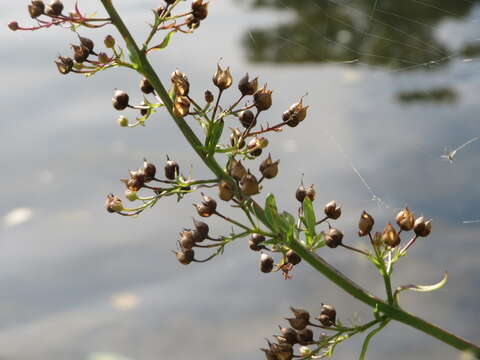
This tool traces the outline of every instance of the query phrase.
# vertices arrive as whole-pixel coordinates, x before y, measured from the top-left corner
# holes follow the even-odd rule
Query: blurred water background
[[[103,72],[89,79],[57,74],[53,61],[58,54],[70,54],[69,44],[77,40],[72,32],[59,30],[11,33],[4,25],[0,31],[2,45],[0,98],[3,114],[0,124],[2,200],[0,204],[0,359],[109,360],[112,353],[130,360],[176,359],[262,359],[258,348],[265,344],[264,338],[276,332],[291,305],[318,311],[321,302],[334,303],[343,321],[356,315],[364,320],[370,319],[370,309],[357,303],[303,263],[295,269],[293,279],[285,282],[279,274],[265,275],[258,271],[258,254],[248,250],[246,241],[238,241],[212,262],[184,267],[177,263],[172,253],[179,230],[190,225],[196,193],[177,205],[175,199],[165,200],[136,220],[106,214],[103,204],[106,193],[124,191],[119,179],[127,175],[127,170],[140,166],[144,156],[160,165],[168,152],[186,172],[191,164],[195,178],[209,176],[170,119],[162,112],[148,121],[147,128],[119,129],[110,99],[115,88],[127,90],[139,102],[138,75],[125,70]],[[317,186],[316,208],[335,198],[342,206],[343,214],[338,223],[350,244],[367,245],[355,235],[358,216],[364,208],[374,216],[380,229],[403,205],[434,220],[434,232],[415,246],[394,277],[394,284],[435,283],[448,270],[450,282],[437,293],[403,295],[403,307],[479,344],[480,248],[480,190],[480,141],[469,144],[456,154],[453,165],[440,159],[445,147],[453,148],[480,134],[479,116],[480,64],[480,0],[351,0],[276,0],[238,1],[217,0],[211,2],[210,15],[194,36],[179,35],[168,49],[151,56],[163,80],[177,67],[188,74],[194,94],[200,96],[209,84],[218,59],[230,66],[237,81],[247,71],[274,89],[274,106],[263,119],[274,124],[287,107],[308,92],[304,102],[312,107],[306,122],[270,138],[272,157],[281,159],[279,177],[267,183],[266,189],[276,193],[280,208],[295,212],[294,192],[301,179]],[[461,354],[425,335],[398,324],[392,324],[374,340],[368,359],[462,359]],[[321,255],[372,292],[383,294],[382,281],[367,262],[342,250],[322,249]],[[159,6],[157,1],[118,2],[118,8],[139,38],[145,36],[151,8]],[[26,2],[3,2],[1,24],[14,20],[28,25]],[[362,342],[359,336],[338,347],[335,359],[355,359]],[[97,31],[81,31],[100,45],[105,34],[117,35],[112,27]],[[84,12],[103,14],[99,1],[81,0]],[[229,227],[211,220],[212,234],[228,233]],[[64,1],[68,10],[74,2]]]

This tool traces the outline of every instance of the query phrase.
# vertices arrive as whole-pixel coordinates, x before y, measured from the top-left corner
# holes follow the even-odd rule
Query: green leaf
[[[310,199],[311,198],[306,197],[303,201],[304,222],[307,229],[311,236],[315,236],[316,232],[315,231],[315,226],[316,220],[314,211],[312,203]]]
[[[296,220],[294,216],[289,213],[285,211],[283,211],[281,215],[281,216],[288,224],[292,225],[296,225]]]
[[[431,285],[413,285],[415,284],[405,285],[399,286],[396,290],[394,295],[398,304],[400,292],[406,290],[410,290],[420,292],[431,292],[439,289],[443,287],[446,283],[448,279],[448,275],[446,271],[441,281],[435,284]]]
[[[278,231],[278,226],[276,219],[278,215],[278,211],[275,198],[273,194],[269,193],[267,197],[265,203],[265,216],[268,222],[273,226],[274,230]]]
[[[208,156],[212,156],[214,153],[217,145],[223,132],[224,127],[224,123],[223,119],[220,119],[220,120],[214,123],[209,132],[210,137],[208,135],[206,141],[208,141],[206,144]]]
[[[272,229],[272,225],[269,222],[265,214],[265,212],[257,203],[253,202],[252,201],[251,208],[255,215],[257,219],[258,219],[270,229]]]
[[[158,50],[160,50],[166,48],[169,44],[173,35],[176,31],[177,30],[172,30],[166,35],[160,44],[149,49],[149,51]]]

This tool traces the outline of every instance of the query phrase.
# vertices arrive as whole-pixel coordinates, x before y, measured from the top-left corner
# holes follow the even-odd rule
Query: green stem
[[[385,321],[381,323],[379,327],[370,332],[366,337],[362,346],[361,354],[360,355],[359,360],[363,360],[367,359],[365,358],[368,348],[371,339],[379,332],[388,324],[389,320],[385,320]]]
[[[391,318],[422,331],[455,348],[465,351],[470,351],[480,360],[480,347],[469,342],[399,308],[386,303],[363,289],[317,255],[307,249],[299,242],[293,241],[289,245],[297,254],[318,271],[350,295],[387,315]],[[213,157],[208,157],[200,141],[182,117],[176,117],[172,111],[172,100],[145,55],[139,48],[114,7],[111,0],[100,0],[110,17],[112,22],[124,39],[130,52],[139,62],[139,71],[150,81],[158,95],[164,103],[171,116],[187,140],[206,165],[217,177],[230,183],[236,190],[241,198],[243,197],[234,180],[224,172],[222,168]],[[263,210],[259,206],[257,210]]]

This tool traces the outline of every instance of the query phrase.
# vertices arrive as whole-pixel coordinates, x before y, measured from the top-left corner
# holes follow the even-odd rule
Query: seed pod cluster
[[[190,29],[195,29],[199,27],[201,21],[207,18],[208,14],[208,6],[209,2],[203,2],[203,0],[196,0],[192,2],[191,9],[191,15],[188,16],[186,21],[187,25]]]

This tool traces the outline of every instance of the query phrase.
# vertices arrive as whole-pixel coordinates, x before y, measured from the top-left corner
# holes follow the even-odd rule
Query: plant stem
[[[473,344],[399,308],[386,303],[363,289],[317,255],[305,248],[303,244],[295,240],[288,244],[300,257],[350,295],[370,306],[379,310],[389,317],[424,332],[453,347],[465,351],[470,351],[480,360],[480,347]],[[145,54],[141,51],[114,7],[111,0],[100,0],[109,15],[112,22],[125,40],[128,50],[137,59],[140,73],[147,77],[158,95],[162,100],[171,116],[189,143],[207,166],[219,179],[223,179],[231,184],[242,199],[243,196],[234,180],[224,172],[222,168],[213,157],[208,157],[200,141],[182,117],[176,117],[172,111],[172,101],[168,93],[149,62]],[[256,204],[256,211],[265,211]]]

